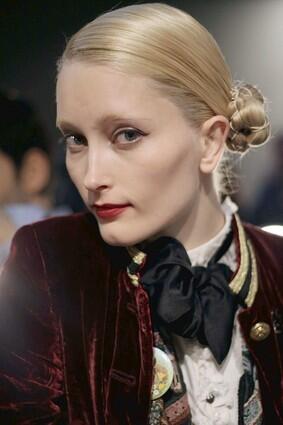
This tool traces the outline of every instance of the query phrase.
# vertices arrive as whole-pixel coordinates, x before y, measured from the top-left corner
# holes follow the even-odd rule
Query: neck
[[[193,249],[207,242],[211,239],[216,236],[223,227],[225,223],[225,217],[220,204],[218,200],[214,201],[208,199],[199,206],[199,210],[196,217],[193,217],[192,227],[190,227],[188,231],[185,230],[183,234],[180,234],[181,241],[187,250]]]
[[[178,221],[178,227],[172,226],[167,235],[175,238],[182,243],[186,250],[191,250],[207,242],[218,234],[218,233],[223,227],[225,223],[225,216],[222,210],[220,202],[213,186],[208,189],[207,187],[200,191],[196,199],[195,198],[190,208],[190,212]]]

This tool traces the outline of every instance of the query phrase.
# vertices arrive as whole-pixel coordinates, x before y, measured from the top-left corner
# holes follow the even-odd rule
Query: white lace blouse
[[[209,348],[203,346],[196,340],[190,340],[177,336],[174,337],[174,342],[187,390],[188,397],[194,425],[234,425],[238,424],[238,390],[240,377],[243,373],[242,360],[242,347],[243,341],[236,316],[235,318],[232,341],[229,353],[221,365],[217,364]],[[212,239],[206,243],[188,252],[192,265],[196,265],[205,266],[221,244],[229,231],[231,222],[232,214],[237,210],[237,206],[227,197],[225,201],[222,205],[226,219],[225,225],[219,233]],[[237,266],[235,246],[233,242],[226,254],[222,257],[221,262],[226,263],[234,272]]]

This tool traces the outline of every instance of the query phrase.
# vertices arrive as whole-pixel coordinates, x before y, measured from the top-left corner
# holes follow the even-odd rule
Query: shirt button
[[[214,402],[215,398],[215,396],[213,392],[210,392],[206,398],[206,402],[210,404],[212,404]]]

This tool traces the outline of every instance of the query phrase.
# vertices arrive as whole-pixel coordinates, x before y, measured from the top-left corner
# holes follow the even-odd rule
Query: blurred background
[[[40,169],[47,167],[47,179],[38,192],[43,198],[22,191],[19,197],[8,197],[8,203],[15,205],[39,200],[37,206],[42,211],[31,218],[72,211],[80,211],[83,207],[79,197],[69,181],[64,165],[64,155],[57,142],[59,135],[55,127],[55,93],[56,61],[63,51],[67,38],[99,14],[110,9],[136,3],[132,1],[63,0],[46,2],[38,0],[2,0],[0,8],[0,88],[2,95],[1,115],[2,119],[0,139],[5,138],[7,126],[14,126],[20,121],[14,113],[14,122],[7,123],[9,119],[3,111],[16,106],[8,103],[20,99],[22,109],[32,124],[29,137],[33,138],[32,152],[38,154],[27,158],[24,150],[16,165],[15,180],[24,161],[33,164],[34,168],[28,176],[36,175],[36,163]],[[270,224],[283,224],[283,83],[283,4],[282,0],[177,0],[164,2],[187,11],[202,23],[213,35],[219,44],[231,68],[235,80],[242,80],[257,85],[267,98],[272,127],[272,140],[264,146],[250,153],[238,161],[236,171],[239,177],[239,192],[234,196],[240,207],[240,213],[243,218],[259,225]],[[0,203],[5,204],[1,199],[1,185],[8,173],[7,157],[16,154],[0,143]],[[20,222],[5,233],[12,233],[15,226],[24,224],[18,217],[26,215],[23,210],[12,211],[12,220]],[[2,209],[0,220],[11,220],[7,210]],[[0,238],[0,243],[8,238],[4,233]],[[44,140],[41,146],[36,143],[39,139]],[[46,154],[51,164],[46,164]],[[12,186],[7,190],[11,195]]]

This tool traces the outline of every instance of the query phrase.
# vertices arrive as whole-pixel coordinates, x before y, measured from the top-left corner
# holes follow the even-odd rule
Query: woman
[[[17,234],[2,278],[1,299],[1,416],[3,423],[32,424],[262,424],[283,424],[282,353],[282,239],[269,235],[250,225],[242,225],[236,213],[236,206],[227,199],[222,203],[215,175],[225,148],[241,153],[253,146],[262,144],[269,137],[269,123],[265,113],[263,98],[256,88],[248,85],[233,86],[229,70],[213,38],[201,25],[184,12],[162,4],[146,4],[127,7],[104,14],[83,28],[70,39],[59,63],[57,87],[57,123],[67,147],[66,162],[70,175],[89,209],[89,213],[44,221],[21,229]]]

